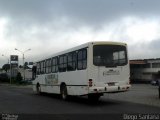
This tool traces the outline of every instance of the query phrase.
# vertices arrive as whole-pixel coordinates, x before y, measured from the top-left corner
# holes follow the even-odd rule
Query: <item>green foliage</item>
[[[2,69],[6,71],[7,72],[10,68],[10,64],[4,64],[2,67]]]

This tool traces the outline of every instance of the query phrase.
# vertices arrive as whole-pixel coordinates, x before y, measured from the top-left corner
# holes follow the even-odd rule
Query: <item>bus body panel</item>
[[[90,78],[94,79],[93,80],[93,86],[88,88],[90,89],[89,93],[100,93],[115,92],[126,91],[131,87],[129,83],[129,72],[127,72],[125,71],[129,69],[129,66],[127,65],[123,68],[105,68],[101,67],[103,68],[99,68],[93,67],[92,73],[91,71],[90,74]],[[118,71],[122,74],[120,75],[116,72],[114,71]],[[111,70],[112,72],[109,71]]]
[[[88,77],[93,80],[93,86],[91,87],[89,87],[89,93],[99,93],[116,92],[127,91],[131,86],[129,82],[130,73],[129,68],[128,60],[127,58],[127,63],[126,65],[113,67],[97,66],[93,65],[93,48],[94,45],[101,45],[102,43],[97,42],[92,44],[91,44],[89,48],[90,48],[90,53],[89,58],[91,61],[87,64],[89,64],[88,71]],[[122,45],[126,47],[126,45],[124,44],[119,44],[115,43],[115,45]],[[114,43],[108,43],[112,45]]]
[[[65,83],[67,87],[67,91],[69,95],[80,95],[87,94],[88,92],[88,85],[87,78],[88,80],[87,74],[87,70],[81,70],[79,71],[70,71],[69,73],[67,72],[58,73],[54,74],[56,73],[41,75],[37,75],[39,76],[35,79],[33,83],[34,89],[32,90],[36,91],[36,86],[35,88],[36,83],[39,83],[41,87],[41,92],[51,93],[60,94],[60,87],[61,83]],[[57,76],[56,80],[52,78],[51,80],[47,79],[49,77],[46,77],[51,75],[57,75]]]
[[[65,83],[67,87],[67,91],[69,95],[83,95],[84,93],[87,94],[85,93],[89,91],[87,90],[86,89],[87,85],[88,87],[87,83],[88,85],[87,80],[87,70],[76,70],[76,71],[61,73],[59,73],[59,85],[63,82]]]

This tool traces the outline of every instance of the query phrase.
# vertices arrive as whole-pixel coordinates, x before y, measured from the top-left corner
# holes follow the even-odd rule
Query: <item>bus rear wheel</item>
[[[68,96],[67,89],[66,85],[62,85],[61,88],[61,96],[63,100],[67,100]]]

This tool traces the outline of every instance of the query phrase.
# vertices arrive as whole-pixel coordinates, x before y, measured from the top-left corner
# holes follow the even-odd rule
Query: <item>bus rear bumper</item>
[[[89,93],[109,93],[122,92],[128,91],[130,89],[131,85],[123,85],[119,86],[112,86],[98,87],[89,87]]]

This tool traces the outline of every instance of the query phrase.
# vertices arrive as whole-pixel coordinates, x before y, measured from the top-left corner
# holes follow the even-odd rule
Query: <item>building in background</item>
[[[31,80],[32,78],[32,72],[33,62],[25,62],[25,80]],[[20,72],[23,78],[23,71],[24,73],[22,65],[20,68],[19,66],[18,72]]]
[[[138,82],[149,83],[153,80],[155,80],[160,79],[160,58],[156,58],[158,59],[151,59],[135,60],[130,60],[130,76],[131,82]]]
[[[31,80],[32,78],[32,68],[29,68],[25,69],[25,80]],[[23,78],[23,68],[19,68],[18,72],[20,72]]]

